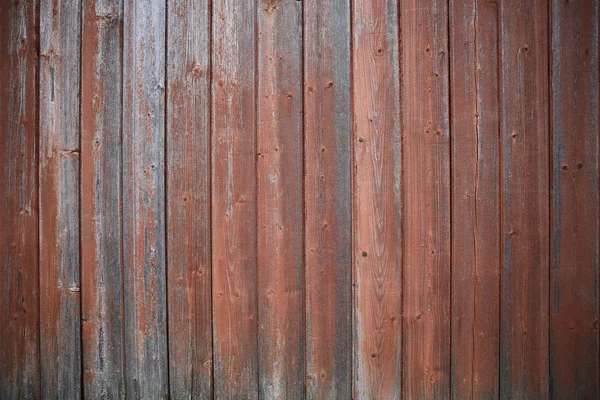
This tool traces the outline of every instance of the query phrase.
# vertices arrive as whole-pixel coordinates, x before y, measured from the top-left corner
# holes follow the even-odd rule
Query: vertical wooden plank
[[[167,345],[165,209],[165,52],[166,0],[154,0],[146,2],[127,0],[124,5],[124,50],[123,87],[124,93],[123,126],[123,226],[126,372],[127,395],[136,398],[168,398],[168,360]]]
[[[258,87],[257,172],[258,260],[259,390],[261,396],[274,399],[302,399],[304,395],[304,356],[305,330],[304,321],[303,204],[302,44],[302,3],[297,1],[263,0],[258,3]]]
[[[212,87],[212,189],[213,301],[214,396],[218,398],[237,398],[258,399],[257,299],[256,286],[257,271],[256,258],[256,132],[255,38],[257,7],[254,0],[217,0],[213,2]]]
[[[427,3],[417,0],[402,1],[401,13],[402,61],[403,88],[402,102],[404,121],[403,141],[404,145],[405,201],[406,222],[405,227],[405,256],[404,331],[405,357],[404,381],[407,398],[445,398],[449,396],[450,376],[450,200],[450,148],[448,47],[447,28],[448,10],[446,1],[437,0]]]
[[[352,397],[352,242],[351,159],[350,38],[350,1],[324,0],[306,0],[304,4],[304,85],[305,221],[306,315],[306,396],[310,399],[347,399]]]
[[[499,378],[500,239],[499,212],[499,135],[498,72],[497,3],[477,0],[454,0],[450,2],[451,57],[452,183],[452,326],[451,385],[453,398],[497,398]]]
[[[353,61],[354,179],[353,207],[355,300],[354,315],[354,375],[355,397],[376,399],[397,399],[401,397],[402,338],[402,244],[401,156],[400,135],[401,122],[400,99],[398,13],[397,1],[387,0],[370,0],[354,2],[352,19]]]
[[[552,53],[551,75],[552,99],[552,195],[551,226],[552,232],[551,255],[552,270],[551,281],[551,393],[553,398],[600,398],[599,379],[598,305],[599,219],[599,109],[599,63],[598,58],[599,10],[598,1],[565,2],[552,1],[551,49]]]
[[[123,275],[121,259],[121,117],[122,102],[121,81],[121,44],[122,4],[120,0],[86,0],[83,7],[82,47],[81,162],[81,209],[82,311],[83,381],[85,397],[92,398],[110,397],[117,398],[124,397],[125,393],[123,334]]]
[[[42,0],[40,6],[40,173],[40,303],[41,393],[44,398],[81,398],[80,278],[79,215],[80,86],[81,0]]]
[[[500,397],[505,398],[547,398],[549,394],[548,353],[549,315],[548,311],[549,285],[549,186],[548,67],[548,10],[546,1],[509,0],[500,4],[500,79],[502,187],[501,211],[502,219],[502,282],[500,372]]]
[[[170,0],[168,4],[167,83],[167,214],[168,238],[169,341],[170,393],[172,398],[191,398],[208,399],[212,397],[212,333],[210,179],[210,9],[208,1]]]
[[[262,0],[258,5],[258,85],[257,174],[258,258],[259,389],[260,395],[271,399],[304,399],[305,328],[304,321],[303,157],[302,27],[302,2],[286,0]]]
[[[21,398],[38,398],[40,385],[38,335],[39,299],[38,240],[38,193],[37,144],[38,36],[38,10],[36,1],[10,1],[0,7],[0,88],[2,100],[0,111],[0,189],[0,277],[0,302],[3,310],[0,316],[0,398],[6,399]]]

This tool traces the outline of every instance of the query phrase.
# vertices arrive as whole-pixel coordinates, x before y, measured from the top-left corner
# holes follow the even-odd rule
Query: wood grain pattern
[[[402,84],[402,113],[404,117],[403,142],[404,146],[405,206],[406,221],[405,225],[404,322],[404,384],[407,398],[445,398],[449,396],[450,376],[450,245],[450,147],[448,41],[447,32],[448,11],[446,3],[438,0],[425,4],[419,1],[406,1],[402,3],[400,24],[403,50],[401,67],[404,80]]]
[[[500,364],[500,397],[505,398],[547,398],[549,394],[548,346],[549,318],[548,308],[549,288],[549,176],[548,75],[548,15],[547,2],[511,0],[500,4],[500,50],[501,54],[500,83],[502,182],[501,194],[501,256],[502,274]]]
[[[81,397],[81,366],[80,269],[79,179],[80,157],[80,78],[81,16],[82,6],[80,0],[42,0],[40,4],[40,80],[39,97],[40,117],[39,121],[40,147],[39,164],[40,216],[40,346],[41,394],[46,398],[67,398],[72,399]]]
[[[258,349],[257,344],[258,326],[256,281],[257,277],[256,236],[256,104],[255,37],[257,9],[253,0],[217,0],[213,2],[212,87],[212,192],[213,294],[214,394],[215,398],[235,398],[258,399]]]
[[[500,240],[499,219],[499,140],[497,3],[477,0],[467,1],[453,0],[450,4],[451,56],[452,184],[452,326],[451,382],[453,398],[498,398],[499,374]]]
[[[38,328],[39,308],[38,227],[38,97],[38,3],[33,1],[13,1],[0,6],[0,98],[0,196],[0,303],[2,307],[0,318],[0,399],[39,398],[40,373],[39,368]]]
[[[354,3],[353,14],[353,118],[354,174],[353,181],[354,277],[355,281],[354,302],[354,375],[355,397],[372,399],[397,399],[401,398],[402,364],[402,326],[400,318],[402,314],[402,220],[400,123],[401,119],[399,85],[398,9],[396,1],[380,0]]]
[[[599,200],[599,87],[598,37],[599,33],[599,7],[597,1],[568,2],[553,1],[551,8],[551,70],[552,188],[551,221],[552,238],[551,247],[551,318],[550,349],[551,393],[554,398],[600,398],[598,320],[599,316],[598,281],[600,225]]]
[[[169,0],[168,4],[167,83],[167,161],[168,290],[170,392],[172,398],[212,399],[212,315],[211,270],[210,109],[210,9],[208,1]]]
[[[600,398],[600,42],[600,6],[595,0],[429,0],[8,0],[0,6],[0,182],[0,326],[0,398],[289,398],[333,399]]]
[[[167,318],[165,216],[165,53],[166,5],[164,0],[153,0],[146,3],[128,0],[124,4],[124,45],[123,88],[124,94],[123,117],[123,203],[124,297],[126,365],[126,384],[128,396],[136,398],[168,398],[168,383]]]
[[[297,1],[262,0],[259,5],[257,47],[258,88],[257,171],[257,218],[258,300],[259,392],[265,399],[304,399],[304,362],[305,340],[304,317],[303,161],[302,38],[302,3]]]
[[[121,81],[121,44],[122,4],[120,0],[86,0],[83,5],[81,109],[81,244],[83,380],[85,398],[121,398],[125,396],[125,381],[123,335],[123,281],[121,235],[121,119],[122,102]]]
[[[351,157],[352,153],[350,79],[351,62],[350,55],[350,1],[327,0],[323,1],[309,0],[304,2],[304,86],[305,222],[306,317],[306,397],[310,399],[346,399],[352,397],[352,246]]]

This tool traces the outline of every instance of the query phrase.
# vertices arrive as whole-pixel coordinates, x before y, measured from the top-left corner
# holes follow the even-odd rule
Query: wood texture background
[[[0,398],[347,399],[527,399],[600,398],[600,118],[599,3],[594,0],[300,0],[5,0],[0,12]]]

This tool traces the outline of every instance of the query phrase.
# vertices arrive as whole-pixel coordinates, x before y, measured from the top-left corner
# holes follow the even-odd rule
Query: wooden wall
[[[555,399],[600,397],[599,275],[600,235],[599,3],[591,0],[3,0],[0,13],[0,399],[36,398],[359,399]]]

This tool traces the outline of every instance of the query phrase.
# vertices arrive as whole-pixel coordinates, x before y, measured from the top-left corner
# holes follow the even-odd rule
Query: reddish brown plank
[[[351,158],[350,37],[350,1],[327,0],[321,1],[309,0],[304,2],[304,70],[305,202],[306,333],[306,396],[310,399],[347,399],[352,397],[352,310],[351,173]]]
[[[168,291],[170,394],[172,398],[212,399],[212,333],[211,278],[210,148],[210,10],[208,1],[168,0],[167,85],[167,161]]]
[[[42,0],[40,6],[40,126],[39,184],[40,196],[40,336],[41,393],[48,398],[67,398],[72,399],[81,397],[81,369],[80,284],[79,212],[80,88],[81,0]]]
[[[123,397],[125,393],[123,334],[123,296],[122,292],[123,276],[121,257],[121,114],[122,104],[121,81],[121,43],[122,5],[120,0],[85,0],[83,7],[82,55],[81,154],[81,241],[83,381],[85,397],[92,398],[108,397],[113,398]]]
[[[124,340],[126,352],[126,385],[128,397],[136,398],[168,398],[168,385],[166,262],[165,189],[165,100],[166,2],[162,0],[143,2],[126,0],[124,4],[123,93],[123,238],[124,298]]]
[[[402,113],[404,117],[403,138],[404,150],[405,225],[404,320],[404,385],[406,398],[445,398],[449,396],[450,376],[450,153],[448,46],[447,29],[448,11],[446,2],[438,0],[425,3],[418,0],[402,1],[400,22],[402,49]]]
[[[0,7],[0,95],[2,99],[0,110],[0,219],[0,302],[2,309],[0,316],[0,399],[38,398],[40,381],[38,340],[39,294],[38,247],[38,128],[37,123],[38,91],[38,3],[33,1],[10,1]]]
[[[258,399],[257,300],[256,285],[257,274],[256,253],[256,136],[255,37],[257,8],[255,2],[250,0],[215,0],[213,4],[212,26],[213,30],[212,57],[212,171],[213,319],[214,371],[214,397],[219,398],[237,398]]]
[[[258,104],[257,155],[257,201],[258,235],[257,239],[258,279],[258,305],[259,391],[264,398],[281,399],[304,399],[305,327],[304,323],[303,200],[302,45],[302,2],[294,1],[263,0],[258,3],[257,69],[258,77],[257,100]]]
[[[549,318],[548,308],[549,288],[549,179],[550,175],[548,113],[548,10],[546,1],[511,0],[500,4],[500,81],[502,188],[501,207],[502,285],[500,357],[500,397],[505,398],[547,398],[549,394],[548,346]]]
[[[497,2],[452,0],[450,4],[451,55],[452,131],[452,273],[452,383],[452,397],[456,399],[471,398],[497,398],[499,378],[500,237],[499,216],[499,139],[498,72]]]
[[[353,183],[354,277],[355,281],[354,296],[354,373],[355,397],[368,399],[395,399],[401,397],[402,336],[402,278],[402,231],[400,110],[397,2],[389,0],[371,0],[354,3],[352,19],[353,55],[353,120],[354,172]]]
[[[551,8],[551,52],[552,155],[551,264],[551,351],[550,355],[551,393],[554,398],[600,398],[599,380],[598,295],[598,265],[600,229],[599,216],[599,109],[599,63],[598,59],[599,7],[597,1],[588,0],[579,2],[553,1]]]

